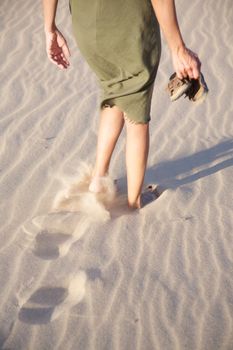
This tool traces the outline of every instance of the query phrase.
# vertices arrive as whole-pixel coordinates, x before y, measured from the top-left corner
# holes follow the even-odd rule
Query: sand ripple
[[[87,164],[93,163],[97,138],[99,92],[96,79],[77,49],[72,33],[67,1],[59,1],[58,23],[71,48],[71,67],[65,72],[59,70],[46,59],[41,8],[41,3],[29,0],[11,2],[3,0],[0,7],[0,40],[1,72],[0,134],[1,138],[0,157],[1,238],[0,305],[0,348],[16,350],[67,349],[98,350],[155,350],[229,350],[233,348],[232,327],[233,323],[232,176],[233,154],[233,136],[232,119],[233,107],[232,90],[233,52],[232,47],[233,31],[232,27],[233,11],[232,1],[211,2],[177,0],[178,15],[187,45],[200,54],[202,69],[210,89],[207,101],[198,106],[182,98],[172,104],[164,91],[172,67],[168,49],[164,46],[160,68],[154,90],[152,109],[150,157],[145,182],[159,184],[164,191],[157,200],[136,213],[126,211],[126,180],[124,158],[125,132],[121,136],[113,157],[111,179],[116,179],[121,191],[114,197],[110,190],[103,196],[95,196],[87,191],[91,168]]]

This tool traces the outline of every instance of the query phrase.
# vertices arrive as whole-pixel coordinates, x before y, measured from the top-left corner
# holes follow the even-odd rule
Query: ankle
[[[96,170],[95,168],[92,172],[92,178],[99,178],[104,177],[108,175],[108,170]]]
[[[133,201],[128,199],[128,207],[131,209],[140,209],[141,207],[141,196],[139,195],[137,199]]]
[[[93,176],[90,182],[89,187],[89,191],[91,192],[98,193],[103,191],[104,190],[104,186],[103,181],[104,176]]]

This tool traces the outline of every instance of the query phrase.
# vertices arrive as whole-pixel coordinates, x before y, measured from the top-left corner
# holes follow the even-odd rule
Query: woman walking
[[[89,190],[95,192],[101,192],[102,180],[108,173],[111,157],[116,143],[125,123],[126,126],[126,164],[127,174],[128,204],[130,208],[142,208],[141,194],[146,168],[149,149],[149,125],[152,93],[161,54],[160,26],[170,49],[175,72],[180,79],[187,77],[191,79],[197,79],[200,74],[200,62],[198,56],[186,47],[178,25],[174,0],[70,0],[70,5],[72,17],[73,32],[78,46],[89,65],[97,76],[101,87],[100,117],[98,135],[96,159]],[[65,69],[69,67],[70,52],[66,41],[56,25],[55,19],[58,0],[42,0],[44,12],[44,26],[46,38],[46,48],[49,59],[61,69]]]

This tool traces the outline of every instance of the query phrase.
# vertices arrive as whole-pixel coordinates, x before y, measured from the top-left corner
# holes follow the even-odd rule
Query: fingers
[[[182,80],[183,79],[188,77],[186,76],[188,76],[186,71],[184,67],[177,69],[176,71],[178,78]]]
[[[68,68],[70,64],[68,60],[65,57],[63,53],[59,53],[61,54],[48,54],[48,57],[51,62],[59,67],[59,68],[66,69]]]
[[[195,65],[192,70],[192,75],[193,79],[198,79],[200,74],[200,71]]]
[[[188,78],[189,74],[188,70],[184,64],[180,62],[178,62],[176,69],[176,71],[178,78],[182,80],[182,79],[187,78]]]
[[[193,64],[192,69],[193,77],[194,79],[198,79],[200,75],[201,65],[201,63],[198,57],[197,57]]]
[[[49,58],[50,62],[51,62],[57,66],[62,69],[65,69],[64,65],[59,63],[60,62],[57,62],[54,58],[50,57]]]
[[[189,73],[189,77],[192,79],[197,79],[199,77],[200,73],[201,62],[200,61],[197,54],[188,49],[187,51],[188,55],[189,55],[187,59],[188,59],[188,63],[189,67],[187,68]]]
[[[69,58],[71,55],[68,47],[67,44],[64,44],[62,47],[63,57],[67,65],[69,65]]]
[[[69,63],[64,57],[63,53],[59,53],[61,54],[54,54],[48,55],[49,58],[51,62],[58,66],[58,67],[63,69],[64,67],[64,69],[68,68],[69,64]]]
[[[179,71],[177,69],[176,73],[178,78],[182,80],[184,78],[183,74]]]
[[[48,56],[49,60],[60,68],[64,69],[68,68],[69,64],[69,63],[65,57],[62,51],[53,53],[52,52],[48,53]]]

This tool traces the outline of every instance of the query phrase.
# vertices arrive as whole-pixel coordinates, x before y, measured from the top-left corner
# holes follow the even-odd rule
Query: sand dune
[[[233,8],[231,0],[213,3],[209,0],[190,2],[178,0],[177,7],[181,28],[188,46],[200,54],[202,69],[210,89],[207,101],[198,106],[184,98],[171,103],[164,89],[173,70],[168,48],[164,45],[153,97],[152,116],[150,127],[151,145],[145,184],[157,184],[162,192],[158,199],[136,212],[128,211],[126,204],[126,175],[124,155],[125,131],[121,135],[114,153],[105,194],[100,196],[87,191],[94,157],[97,136],[99,91],[95,75],[91,72],[76,46],[71,29],[68,1],[60,0],[57,23],[67,39],[72,53],[71,66],[67,71],[60,71],[48,61],[45,54],[42,11],[40,2],[21,0],[13,3],[3,0],[0,6],[1,99],[0,108],[0,134],[1,138],[0,157],[1,238],[0,257],[0,348],[15,350],[67,349],[96,350],[185,350],[229,350],[233,348],[232,326],[233,322],[233,242],[232,197],[233,133],[232,121],[233,105],[232,93],[233,49]],[[118,191],[113,191],[116,179]]]

